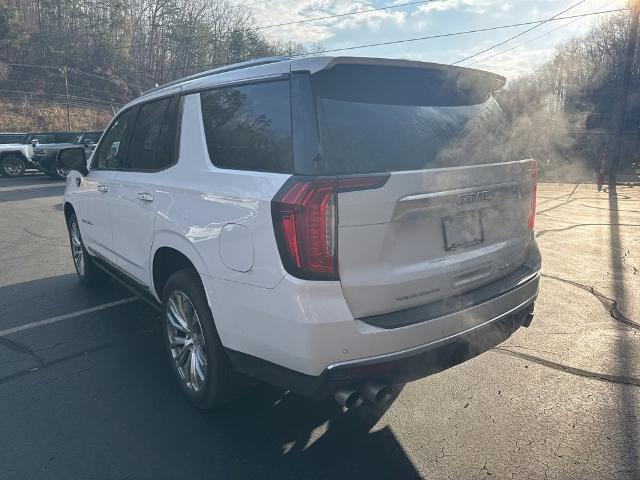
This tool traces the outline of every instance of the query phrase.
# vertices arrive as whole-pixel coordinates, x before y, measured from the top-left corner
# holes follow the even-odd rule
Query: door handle
[[[151,202],[154,200],[154,196],[152,194],[144,192],[141,192],[137,193],[137,198],[140,200],[144,201]]]
[[[105,193],[109,191],[109,187],[108,185],[104,185],[100,184],[98,185],[97,186],[97,190],[101,192]]]

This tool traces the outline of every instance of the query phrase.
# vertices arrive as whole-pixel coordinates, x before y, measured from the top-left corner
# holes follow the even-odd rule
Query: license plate
[[[453,216],[442,218],[443,237],[446,252],[469,247],[484,242],[484,235],[481,214],[479,211],[463,212]]]

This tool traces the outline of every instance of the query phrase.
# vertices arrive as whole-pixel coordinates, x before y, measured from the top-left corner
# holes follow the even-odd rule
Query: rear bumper
[[[434,373],[464,360],[465,355],[475,355],[500,343],[524,322],[538,294],[540,262],[539,251],[533,241],[525,265],[529,273],[511,282],[509,275],[491,287],[482,287],[473,293],[458,295],[454,301],[408,310],[400,316],[390,313],[383,324],[368,319],[354,319],[344,298],[339,282],[309,282],[287,276],[272,290],[207,277],[203,278],[221,340],[238,370],[279,386],[308,395],[321,396],[356,373],[362,376],[374,366],[390,365],[372,370],[378,380],[387,368],[395,373],[385,373],[384,380],[390,383],[404,382]],[[455,351],[454,360],[450,360],[450,347]],[[421,368],[408,367],[416,362]],[[400,366],[394,366],[397,361],[402,361]],[[405,322],[405,313],[411,317]],[[216,303],[215,298],[225,299]]]
[[[507,339],[518,329],[531,323],[534,305],[532,300],[525,305],[520,306],[514,311],[508,312],[461,333],[411,349],[378,356],[340,362],[331,365],[319,376],[306,375],[246,354],[231,350],[227,350],[230,359],[238,371],[299,394],[319,398],[325,398],[343,386],[357,388],[369,382],[387,385],[395,385],[412,381],[434,374],[464,362],[498,345]]]

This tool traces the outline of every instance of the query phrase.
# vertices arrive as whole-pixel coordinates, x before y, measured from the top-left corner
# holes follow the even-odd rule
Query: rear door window
[[[221,168],[286,173],[293,172],[290,89],[288,80],[282,80],[213,89],[200,94],[205,135],[209,156],[214,165]]]
[[[92,161],[92,169],[107,169],[111,170],[120,168],[124,163],[127,141],[130,136],[132,125],[135,120],[137,109],[134,107],[120,114],[107,131],[103,139],[100,143]]]
[[[177,109],[179,98],[175,96],[143,104],[140,109],[130,146],[127,155],[127,160],[122,169],[142,171],[156,171],[166,168],[175,163],[176,155],[177,119]]]

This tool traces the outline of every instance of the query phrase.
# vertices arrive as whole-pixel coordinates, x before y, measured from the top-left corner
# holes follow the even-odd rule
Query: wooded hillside
[[[585,35],[574,38],[560,45],[552,57],[529,73],[509,82],[507,88],[500,96],[501,103],[510,116],[513,128],[512,135],[519,148],[545,162],[549,161],[555,172],[568,172],[574,177],[581,175],[592,176],[594,169],[598,168],[601,156],[611,151],[611,142],[615,141],[615,115],[622,77],[624,51],[629,38],[629,12],[622,12],[597,22]],[[632,161],[639,161],[640,141],[640,54],[636,52],[632,73],[630,95],[626,107],[626,118],[621,169],[630,171]]]
[[[296,44],[275,41],[260,33],[248,8],[234,5],[225,0],[0,0],[0,96],[23,102],[26,93],[35,94],[35,98],[60,103],[66,96],[65,76],[71,98],[76,107],[84,105],[103,106],[106,111],[123,104],[143,91],[162,83],[213,67],[257,57],[302,53],[303,48]]]

